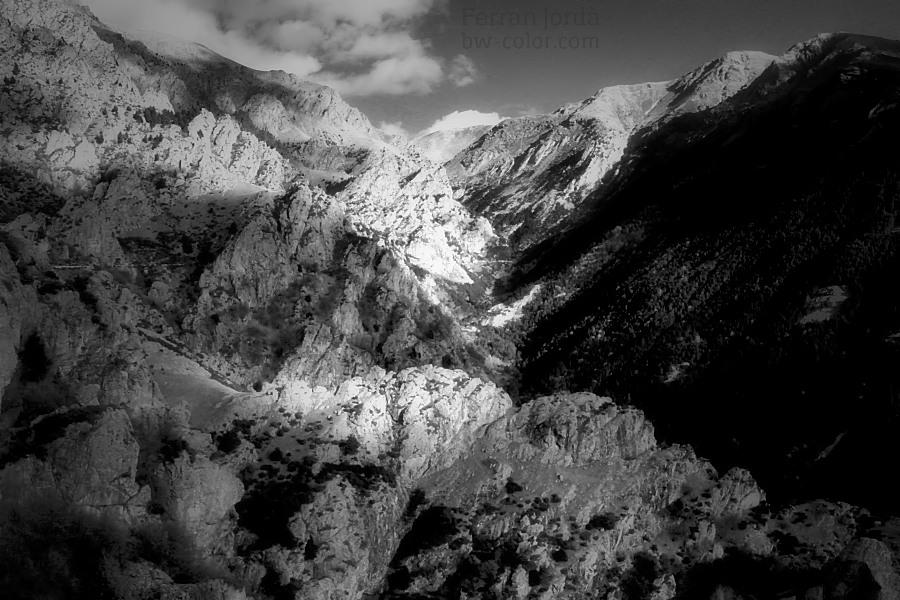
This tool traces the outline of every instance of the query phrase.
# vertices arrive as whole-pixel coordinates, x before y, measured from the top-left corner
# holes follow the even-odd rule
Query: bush
[[[270,481],[258,484],[249,490],[235,507],[239,517],[239,524],[257,536],[257,540],[251,549],[264,549],[277,544],[291,549],[298,547],[300,540],[295,539],[288,526],[290,520],[304,504],[309,504],[318,488],[314,480],[309,460],[303,460],[292,471],[292,476],[284,481]]]
[[[50,369],[51,363],[46,353],[44,345],[37,333],[32,333],[26,340],[18,355],[21,366],[21,371],[20,380],[25,383],[41,381],[46,377]]]
[[[239,447],[241,442],[241,438],[236,428],[232,427],[229,431],[217,436],[216,442],[217,450],[227,454],[231,453]]]
[[[172,463],[180,456],[182,452],[188,449],[188,445],[186,441],[180,438],[167,436],[162,438],[162,443],[158,451],[158,455],[164,463]]]
[[[419,507],[423,505],[426,501],[426,494],[421,488],[415,488],[410,494],[407,506],[404,515],[404,520],[409,520],[413,518],[417,515]]]
[[[623,577],[621,581],[621,589],[626,599],[633,600],[640,600],[649,597],[654,589],[654,581],[660,574],[660,566],[657,559],[652,555],[644,551],[635,554],[633,558],[633,566]]]
[[[613,529],[620,519],[614,514],[610,512],[600,514],[592,517],[586,526],[586,529],[590,530],[594,529],[604,531]]]
[[[357,454],[361,446],[361,444],[356,437],[351,435],[346,440],[341,443],[342,455],[349,456]]]
[[[506,493],[511,495],[520,492],[524,490],[523,486],[517,483],[510,477],[505,486]]]

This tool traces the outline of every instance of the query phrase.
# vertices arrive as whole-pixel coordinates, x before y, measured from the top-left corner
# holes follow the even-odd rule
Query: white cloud
[[[403,137],[405,139],[409,139],[410,135],[409,131],[405,129],[400,121],[395,122],[383,122],[377,127],[381,130],[389,134]]]
[[[517,109],[517,116],[534,116],[546,114],[546,111],[541,110],[539,107],[531,105],[526,107]]]
[[[218,53],[252,68],[268,70],[285,70],[305,78],[321,69],[321,63],[314,57],[307,54],[265,47],[238,31],[222,31],[217,27],[213,16],[176,2],[161,0],[144,1],[114,0],[87,0],[86,4],[97,17],[106,22],[127,28],[166,33],[175,37],[203,44]]]
[[[348,48],[336,51],[335,55],[345,60],[379,58],[395,56],[405,56],[424,53],[421,43],[411,37],[408,33],[394,32],[374,34],[366,33],[357,37]]]
[[[442,9],[446,0],[271,0],[259,1],[233,0],[83,0],[101,20],[128,28],[160,32],[203,44],[226,57],[259,70],[284,70],[333,87],[345,95],[403,94],[428,92],[448,78],[440,58],[430,53],[427,43],[408,33],[417,18],[435,9]],[[465,65],[453,60],[450,73],[453,82],[470,77]]]
[[[479,75],[478,71],[473,61],[467,56],[460,54],[451,61],[449,76],[450,80],[458,87],[466,86],[475,82]]]
[[[298,20],[281,22],[269,22],[261,25],[258,31],[261,36],[277,48],[283,51],[293,51],[306,54],[312,52],[325,41],[325,32],[310,23]]]
[[[364,96],[376,94],[386,94],[397,95],[413,93],[428,93],[442,80],[444,75],[440,62],[436,59],[426,55],[422,52],[412,52],[406,55],[394,56],[376,61],[367,72],[357,75],[349,75],[334,73],[321,73],[312,78],[317,82],[332,87],[342,94]]]
[[[487,125],[491,126],[495,125],[504,119],[497,112],[487,113],[474,110],[466,110],[464,111],[455,111],[439,119],[432,125],[420,133],[419,136],[439,131],[464,128],[479,125]]]
[[[209,13],[220,15],[229,28],[236,28],[252,23],[274,21],[304,20],[327,30],[335,28],[339,23],[347,23],[355,27],[371,27],[382,28],[387,24],[404,22],[425,14],[443,2],[443,0],[267,0],[263,1],[231,0],[180,0]]]

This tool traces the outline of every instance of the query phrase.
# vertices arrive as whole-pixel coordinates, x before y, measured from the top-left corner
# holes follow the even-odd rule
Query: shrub
[[[351,435],[341,444],[342,450],[342,455],[348,456],[357,454],[361,446],[361,444],[356,437]]]
[[[317,557],[318,545],[315,544],[312,538],[310,538],[305,545],[304,550],[304,560],[313,560]]]
[[[44,345],[37,333],[32,333],[26,340],[18,356],[21,364],[21,371],[20,380],[25,383],[41,381],[45,378],[51,365],[50,360],[46,353]]]
[[[591,530],[595,529],[604,531],[613,529],[620,519],[614,514],[610,512],[600,514],[592,517],[586,526],[586,529]]]
[[[91,309],[96,310],[99,302],[98,298],[88,288],[90,281],[89,277],[83,276],[79,276],[70,281],[70,288],[78,293],[80,301],[87,307]]]
[[[41,295],[50,295],[55,294],[66,288],[63,283],[57,280],[50,280],[42,283],[38,288],[38,293]]]
[[[648,598],[654,589],[654,581],[660,574],[660,566],[656,558],[644,550],[635,554],[633,558],[633,567],[623,577],[621,581],[621,588],[626,599],[640,600],[644,598]]]
[[[238,513],[240,525],[255,534],[258,538],[252,549],[264,549],[277,544],[289,548],[296,548],[300,542],[295,539],[288,526],[289,521],[300,509],[305,504],[312,502],[313,496],[318,487],[315,482],[308,459],[297,463],[292,476],[286,480],[260,482],[251,491],[247,493],[235,507]],[[268,471],[271,465],[263,465],[263,470]]]
[[[180,456],[182,452],[188,449],[188,445],[186,441],[177,437],[164,436],[162,440],[162,443],[158,451],[158,455],[164,463],[172,463]]]
[[[524,487],[516,482],[510,477],[505,486],[506,493],[511,495],[520,492],[524,490]]]
[[[236,428],[232,427],[229,431],[218,435],[216,438],[216,446],[218,450],[226,454],[231,453],[239,447],[241,442],[241,438]]]
[[[415,488],[410,494],[406,509],[404,513],[404,519],[408,520],[414,518],[418,511],[419,507],[423,505],[426,501],[426,494],[421,488]]]
[[[569,559],[567,553],[564,549],[560,548],[555,551],[550,555],[552,559],[557,562],[565,562]]]

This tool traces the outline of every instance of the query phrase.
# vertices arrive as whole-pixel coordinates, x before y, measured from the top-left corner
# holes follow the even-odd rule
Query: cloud
[[[122,27],[160,32],[200,43],[235,61],[260,70],[284,70],[333,87],[345,95],[393,95],[429,92],[449,78],[453,83],[473,76],[473,66],[454,58],[448,75],[441,59],[431,53],[429,44],[411,35],[417,19],[434,10],[444,10],[447,0],[271,0],[259,1],[233,0],[83,0],[100,19]]]
[[[386,94],[395,95],[430,92],[443,78],[443,71],[439,61],[421,52],[413,52],[406,55],[394,56],[376,61],[366,73],[355,75],[350,75],[335,73],[320,73],[313,78],[315,81],[334,88],[344,95],[367,96],[377,94]]]
[[[543,115],[547,113],[544,111],[538,107],[533,105],[530,105],[523,108],[518,108],[516,112],[518,116],[532,116]]]
[[[218,15],[232,29],[259,22],[300,20],[312,23],[325,30],[332,29],[342,22],[355,27],[369,27],[382,28],[389,23],[402,23],[423,15],[444,2],[440,0],[270,0],[251,2],[244,0],[180,0],[207,13]]]
[[[325,32],[310,23],[298,20],[282,22],[268,22],[261,25],[258,31],[260,35],[276,48],[282,51],[289,52],[310,53],[316,50],[326,39]]]
[[[224,56],[256,69],[275,70],[279,69],[292,72],[304,78],[320,70],[322,64],[312,55],[262,46],[252,39],[237,31],[222,31],[217,27],[214,17],[185,5],[169,1],[87,0],[86,4],[98,18],[106,22],[128,28],[159,32],[202,44]]]
[[[376,94],[399,95],[413,93],[426,93],[431,91],[444,80],[445,74],[440,60],[428,54],[423,44],[406,33],[389,32],[378,34],[365,34],[358,37],[346,48],[333,51],[331,55],[335,60],[347,63],[355,63],[371,61],[366,71],[358,73],[323,72],[314,77],[316,81],[334,88],[344,95],[366,96]]]
[[[478,71],[473,61],[467,56],[460,54],[451,61],[449,76],[450,80],[458,87],[466,86],[475,82],[479,75]]]
[[[406,139],[410,139],[410,132],[403,127],[402,122],[399,121],[395,122],[382,122],[377,128],[389,134],[400,136]]]
[[[466,110],[464,111],[455,111],[439,119],[432,125],[420,133],[419,136],[439,131],[464,128],[479,125],[487,125],[492,126],[505,119],[495,112],[489,113],[482,112],[475,110]]]
[[[378,34],[364,34],[356,37],[351,46],[342,50],[338,50],[335,55],[345,60],[379,58],[394,56],[405,56],[423,53],[424,49],[419,41],[413,39],[407,32],[390,32]]]

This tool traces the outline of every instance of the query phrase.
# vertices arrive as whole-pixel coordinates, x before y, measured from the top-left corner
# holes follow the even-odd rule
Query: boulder
[[[825,600],[900,600],[900,576],[897,565],[893,563],[891,552],[881,541],[870,538],[858,538],[849,544],[839,556],[832,562],[827,571],[824,595]]]

